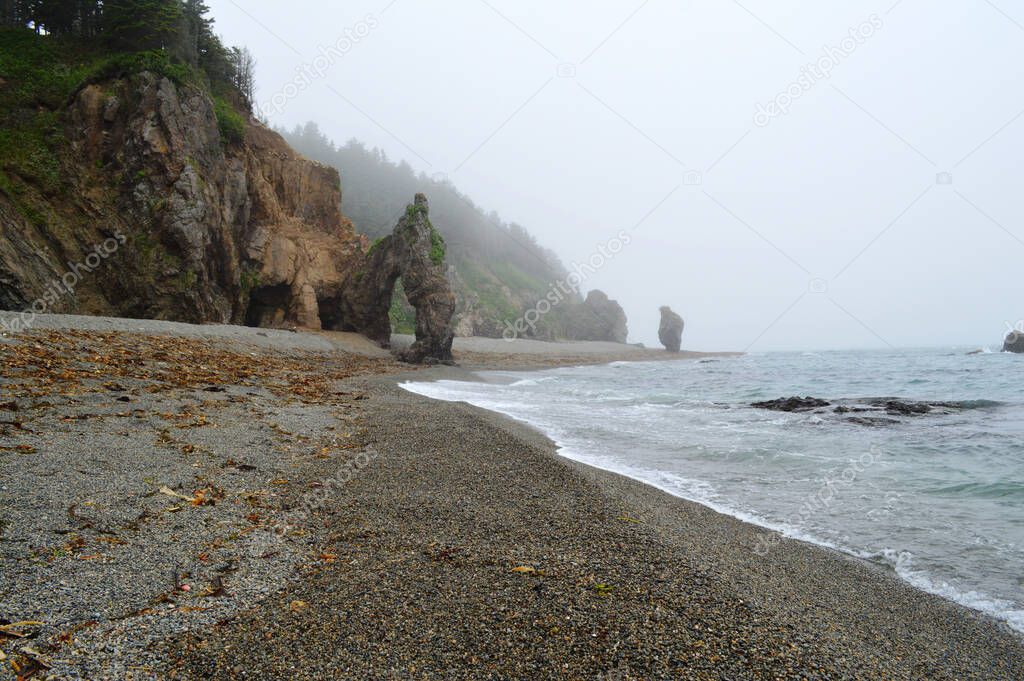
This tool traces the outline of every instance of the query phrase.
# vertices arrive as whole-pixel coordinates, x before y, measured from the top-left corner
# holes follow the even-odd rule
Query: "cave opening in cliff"
[[[318,297],[317,301],[318,307],[318,311],[321,321],[322,330],[341,331],[353,331],[354,329],[351,324],[347,324],[342,313],[342,300],[340,296],[333,297]]]
[[[291,296],[290,288],[286,283],[281,285],[256,287],[252,290],[246,315],[246,325],[252,327],[269,327],[278,326],[284,323]]]

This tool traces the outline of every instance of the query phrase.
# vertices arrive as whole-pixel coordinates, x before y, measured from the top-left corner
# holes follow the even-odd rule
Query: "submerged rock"
[[[681,347],[681,337],[685,326],[684,321],[677,313],[673,312],[669,306],[663,306],[660,308],[661,316],[661,320],[659,328],[659,340],[669,352],[679,352]]]
[[[913,417],[932,414],[937,415],[954,413],[968,407],[964,403],[911,401],[885,397],[848,400],[841,400],[830,412],[845,417],[840,421],[868,426],[898,425],[901,421],[892,417],[898,416]],[[819,410],[832,405],[829,401],[818,398],[797,396],[761,402],[753,403],[751,407],[784,412],[798,412],[817,411],[817,413],[828,413]],[[847,416],[853,414],[857,416]]]
[[[871,402],[872,406],[883,408],[888,414],[897,415],[910,416],[927,414],[931,412],[933,408],[932,404],[917,402],[904,402],[896,400],[877,400]],[[933,406],[946,406],[941,404],[937,403]]]
[[[1024,332],[1013,330],[1007,336],[1004,342],[1003,351],[1021,354],[1024,354]]]
[[[871,427],[878,427],[894,425],[898,425],[900,421],[896,419],[883,417],[849,417],[846,422]]]
[[[809,397],[796,397],[782,398],[775,400],[752,403],[753,407],[775,411],[792,412],[799,412],[812,410],[830,406],[828,401],[807,396]]]

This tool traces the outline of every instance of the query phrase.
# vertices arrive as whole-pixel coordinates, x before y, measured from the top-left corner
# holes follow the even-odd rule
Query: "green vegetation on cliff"
[[[205,90],[213,97],[221,135],[226,144],[238,142],[243,137],[252,75],[252,59],[245,50],[225,48],[214,33],[205,3],[195,0],[108,0],[104,2],[81,0],[66,3],[24,2],[0,3],[0,190],[23,217],[39,227],[48,222],[49,201],[63,191],[62,164],[66,148],[64,110],[76,91],[85,84],[111,81],[145,71],[168,77],[177,84],[192,84]]]
[[[142,72],[166,77],[179,86],[200,89],[214,102],[222,140],[229,145],[241,140],[250,108],[252,61],[245,50],[225,48],[214,33],[205,3],[195,0],[76,0],[72,2],[0,1],[0,213],[4,218],[4,233],[0,240],[0,305],[7,309],[25,309],[41,291],[44,276],[55,277],[67,262],[80,262],[92,245],[103,243],[117,233],[129,237],[121,248],[122,266],[111,276],[97,279],[49,302],[53,311],[109,314],[114,299],[118,313],[162,316],[170,305],[154,291],[157,280],[169,281],[176,297],[195,296],[199,273],[183,267],[179,252],[155,231],[169,206],[168,197],[153,191],[148,168],[125,162],[120,149],[92,147],[89,133],[99,146],[106,133],[94,126],[90,130],[80,117],[89,104],[78,97],[86,87],[101,93],[113,116],[128,117],[138,106]],[[130,214],[125,197],[145,195]]]
[[[86,48],[93,53],[104,52],[113,57],[111,67],[119,65],[138,70],[150,70],[164,73],[180,82],[193,73],[199,73],[220,95],[229,90],[238,94],[251,110],[254,75],[254,59],[245,48],[226,48],[216,34],[210,11],[204,0],[1,0],[0,5],[0,27],[34,34],[49,44],[74,45]],[[29,54],[28,62],[42,66],[47,64],[34,59],[39,55]]]

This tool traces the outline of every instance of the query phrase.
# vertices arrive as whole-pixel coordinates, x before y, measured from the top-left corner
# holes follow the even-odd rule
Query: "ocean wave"
[[[538,378],[520,379],[508,385],[511,388],[531,386],[549,382],[557,381],[560,377],[556,376],[543,376]]]
[[[442,400],[464,401],[505,414],[540,429],[556,442],[562,456],[623,475],[784,536],[848,553],[889,567],[911,585],[997,617],[1024,633],[1024,582],[1017,584],[1014,550],[980,551],[971,539],[980,531],[1003,537],[1008,545],[1024,536],[1024,480],[1013,473],[1024,455],[1024,423],[1017,385],[1003,369],[971,363],[970,376],[957,375],[964,363],[933,358],[930,365],[886,356],[865,368],[862,354],[849,359],[845,372],[833,366],[841,355],[797,363],[792,357],[774,355],[717,365],[729,376],[708,376],[710,368],[681,362],[636,366],[574,368],[539,375],[508,372],[508,382],[480,384],[447,381],[402,385],[409,390]],[[827,426],[844,421],[829,414],[774,414],[747,408],[750,401],[806,392],[829,395],[916,395],[912,398],[856,398],[831,402],[883,414],[889,401],[931,405],[933,418],[904,418],[898,429],[852,429]],[[818,478],[833,469],[843,472],[858,461],[854,483],[836,483],[834,501],[810,519],[794,516],[794,502],[821,494]],[[889,542],[904,543],[921,556],[875,548]],[[972,475],[979,467],[992,465],[1004,473],[999,477]]]
[[[943,580],[936,578],[924,571],[913,569],[913,560],[905,561],[897,561],[894,567],[898,576],[911,585],[926,592],[936,595],[964,606],[982,612],[1005,622],[1016,631],[1024,633],[1024,611],[1019,604],[1006,600],[993,597],[981,591],[960,589]]]
[[[957,408],[966,410],[985,409],[991,409],[1006,406],[1006,402],[982,399],[975,400],[964,400],[947,402],[947,404],[953,405]]]
[[[961,496],[992,499],[999,498],[1024,498],[1024,484],[1010,482],[988,483],[975,483],[971,482],[934,488],[923,491],[927,494],[938,496]]]

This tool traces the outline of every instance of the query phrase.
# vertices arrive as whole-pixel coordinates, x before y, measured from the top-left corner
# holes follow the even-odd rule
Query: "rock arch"
[[[412,346],[398,355],[404,360],[412,362],[452,362],[453,322],[455,299],[445,273],[445,248],[443,239],[429,220],[429,205],[425,195],[418,193],[391,234],[374,243],[362,263],[349,272],[344,288],[345,292],[340,301],[340,314],[333,316],[341,320],[345,328],[359,332],[385,347],[390,347],[391,331],[389,312],[396,282],[401,277],[407,298],[416,311],[416,339]]]

